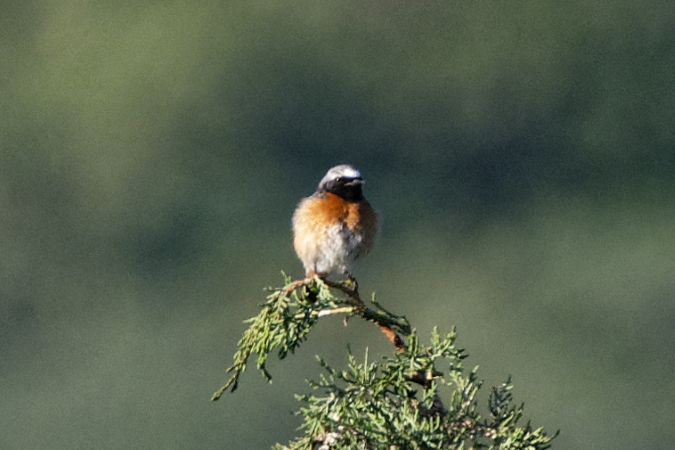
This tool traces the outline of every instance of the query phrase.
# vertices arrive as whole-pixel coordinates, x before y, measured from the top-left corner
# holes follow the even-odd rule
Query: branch
[[[354,304],[354,312],[366,320],[376,324],[398,351],[405,350],[405,345],[403,341],[394,329],[405,335],[410,334],[411,330],[410,324],[404,316],[397,316],[382,308],[375,300],[374,294],[371,302],[377,309],[368,308],[361,298],[356,287],[351,289],[349,286],[350,280],[342,282],[335,282],[325,279],[321,279],[317,277],[316,282],[323,283],[333,289],[338,290],[347,295],[347,299]]]
[[[392,314],[380,306],[373,297],[373,308],[369,308],[360,297],[355,283],[351,280],[336,282],[322,279],[317,276],[294,281],[284,274],[285,286],[278,288],[268,288],[269,293],[259,315],[244,322],[251,324],[238,343],[238,350],[234,356],[234,364],[227,369],[228,373],[233,373],[226,383],[211,396],[213,401],[218,400],[229,388],[233,393],[237,388],[240,375],[246,370],[248,360],[253,353],[257,354],[256,365],[266,379],[271,382],[271,375],[266,369],[266,362],[270,353],[277,349],[281,360],[300,345],[319,318],[340,313],[355,314],[376,324],[398,351],[404,351],[405,345],[398,333],[408,335],[411,331],[410,325],[405,317]],[[345,293],[345,297],[336,296],[334,292]]]
[[[226,383],[213,395],[212,400],[218,400],[226,390],[237,390],[240,376],[246,369],[249,358],[255,353],[256,366],[267,380],[272,380],[265,366],[271,352],[277,352],[280,360],[296,350],[320,318],[345,313],[345,320],[352,316],[358,316],[375,324],[395,347],[393,355],[369,363],[367,352],[363,363],[357,362],[350,351],[348,369],[340,371],[331,368],[320,358],[320,364],[326,371],[317,382],[310,382],[310,386],[323,392],[323,396],[305,395],[297,397],[307,405],[298,411],[304,418],[304,436],[286,446],[277,445],[275,449],[298,450],[314,449],[363,448],[378,450],[417,448],[442,448],[455,450],[465,448],[498,448],[502,450],[545,450],[556,435],[549,436],[540,428],[516,425],[523,413],[522,406],[512,407],[510,380],[493,390],[488,403],[489,417],[484,418],[478,412],[476,395],[482,384],[476,377],[476,368],[465,375],[462,366],[464,351],[455,347],[456,331],[442,335],[434,328],[429,345],[423,345],[405,317],[393,314],[381,306],[373,297],[368,305],[361,299],[355,279],[338,282],[314,277],[294,281],[284,274],[284,287],[267,288],[268,296],[257,316],[245,321],[249,326],[240,340],[233,364],[227,370],[232,374]],[[439,385],[446,385],[452,391],[445,407],[441,400]],[[448,368],[447,376],[435,369],[441,364]],[[413,384],[419,385],[423,389],[415,390]]]

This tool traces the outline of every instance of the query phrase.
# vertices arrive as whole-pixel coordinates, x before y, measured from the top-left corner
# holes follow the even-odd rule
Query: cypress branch
[[[319,357],[319,362],[325,373],[316,381],[310,382],[310,386],[323,394],[296,396],[304,405],[297,414],[304,416],[303,436],[285,446],[277,444],[274,450],[329,449],[501,449],[545,450],[558,433],[548,436],[542,428],[532,428],[529,422],[523,427],[518,424],[523,415],[523,405],[512,407],[511,380],[493,388],[488,399],[489,416],[484,418],[479,414],[476,396],[482,384],[477,377],[475,368],[466,374],[461,363],[468,356],[455,346],[456,334],[455,329],[443,336],[434,328],[429,344],[423,344],[406,318],[386,310],[372,297],[369,306],[361,299],[355,279],[336,282],[315,277],[294,281],[283,273],[284,286],[266,289],[269,293],[258,315],[246,321],[249,325],[239,342],[233,364],[226,371],[232,375],[211,399],[218,400],[227,389],[234,392],[251,356],[256,354],[256,366],[269,382],[273,378],[266,368],[269,355],[275,351],[281,360],[298,348],[321,317],[344,313],[346,318],[356,316],[375,324],[395,347],[393,354],[376,362],[369,361],[368,351],[362,364],[349,352],[348,369],[341,371],[332,368]],[[438,390],[439,385],[449,386],[452,391],[444,403]],[[437,370],[441,363],[447,370],[447,374]]]

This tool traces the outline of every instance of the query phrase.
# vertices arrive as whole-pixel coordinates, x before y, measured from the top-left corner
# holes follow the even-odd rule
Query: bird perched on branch
[[[311,196],[300,201],[293,216],[294,249],[303,264],[308,278],[318,275],[324,279],[330,272],[338,272],[351,278],[350,263],[368,254],[373,246],[378,227],[378,216],[363,195],[362,190],[363,180],[359,171],[350,165],[339,165],[330,169],[320,182],[316,192]]]

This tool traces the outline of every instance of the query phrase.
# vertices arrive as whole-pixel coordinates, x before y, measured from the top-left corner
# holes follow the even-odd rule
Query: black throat
[[[334,181],[328,183],[320,189],[320,192],[329,192],[338,196],[349,202],[357,202],[363,200],[362,185],[359,183],[349,183]]]

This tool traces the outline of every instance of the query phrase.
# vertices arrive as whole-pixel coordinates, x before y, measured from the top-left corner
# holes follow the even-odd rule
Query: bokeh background
[[[368,346],[372,357],[392,351],[374,327],[354,321],[345,329],[336,317],[322,322],[294,357],[270,365],[275,382],[268,386],[253,369],[246,373],[237,392],[211,404],[210,395],[223,384],[245,319],[256,314],[266,286],[281,283],[281,269],[300,277],[302,269],[291,248],[290,217],[297,200],[311,193],[329,166],[348,161],[360,168],[367,181],[366,194],[384,218],[375,252],[354,268],[363,292],[375,291],[386,308],[407,316],[424,336],[436,325],[444,332],[457,325],[460,343],[488,387],[513,376],[515,398],[534,425],[562,431],[554,449],[668,449],[675,439],[675,14],[672,1],[401,1],[162,1],[3,1],[0,32],[0,449],[261,449],[292,439],[300,422],[293,394],[309,391],[304,380],[319,375],[315,353],[340,368],[348,345],[358,357]]]

